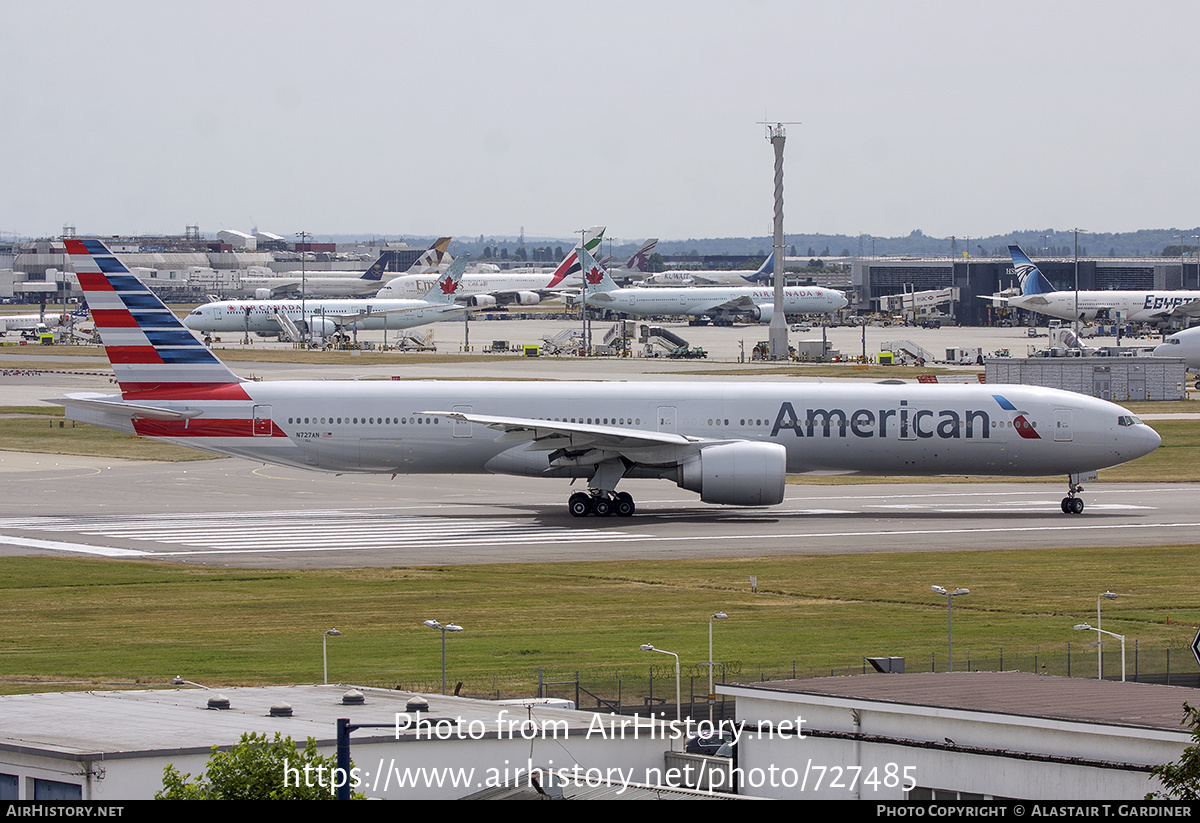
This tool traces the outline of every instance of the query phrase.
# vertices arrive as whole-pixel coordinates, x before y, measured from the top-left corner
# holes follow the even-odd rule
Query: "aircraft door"
[[[256,405],[253,407],[252,426],[252,431],[254,436],[273,436],[272,406],[268,405]]]
[[[1055,409],[1055,424],[1054,441],[1072,441],[1073,437],[1072,432],[1072,411],[1065,409]]]
[[[661,432],[676,433],[676,407],[672,406],[664,406],[657,409],[657,431]]]
[[[468,438],[472,437],[472,426],[471,422],[455,420],[453,427],[453,437],[458,438]],[[473,407],[469,405],[455,405],[452,410],[457,413],[465,414],[469,414]]]

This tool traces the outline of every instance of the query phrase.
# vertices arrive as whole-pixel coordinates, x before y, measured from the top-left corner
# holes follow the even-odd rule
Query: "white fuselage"
[[[368,298],[364,299],[332,299],[298,300],[235,301],[213,302],[193,310],[183,321],[189,329],[204,332],[249,332],[271,334],[279,332],[282,328],[275,315],[286,315],[294,324],[306,320],[317,334],[332,333],[335,328],[366,330],[371,329],[406,329],[459,315],[446,311],[446,304],[435,304],[419,300],[385,300]],[[368,316],[352,321],[345,320],[364,314]]]
[[[548,288],[553,276],[553,269],[545,272],[525,274],[515,273],[492,273],[466,274],[461,278],[459,291],[455,296],[461,299],[482,294],[506,294],[511,295],[523,292],[535,293]],[[429,292],[438,280],[437,272],[429,274],[410,274],[391,279],[376,295],[381,298],[417,298]],[[578,287],[580,280],[577,274],[563,280],[557,287],[574,285]]]
[[[1080,291],[1076,302],[1075,292],[1065,290],[1035,295],[1019,295],[1008,298],[1008,306],[1067,320],[1081,319],[1085,321],[1101,320],[1108,322],[1166,322],[1174,310],[1200,301],[1200,291]]]
[[[364,279],[361,272],[326,272],[310,273],[303,277],[297,272],[288,272],[276,276],[268,275],[257,275],[243,276],[239,279],[237,293],[242,294],[253,295],[261,289],[268,289],[273,295],[292,293],[316,297],[323,296],[335,297],[373,294],[379,290],[382,280],[376,279]]]
[[[157,398],[153,405],[192,414],[189,420],[124,419],[90,409],[68,409],[70,417],[222,454],[333,472],[478,473],[588,478],[596,466],[564,463],[561,458],[570,448],[547,452],[529,440],[437,415],[455,413],[560,421],[574,426],[603,428],[610,443],[622,431],[672,433],[696,439],[692,444],[645,445],[624,454],[635,462],[628,476],[677,478],[683,453],[720,443],[756,441],[783,445],[788,473],[831,472],[918,476],[941,475],[1041,476],[1081,473],[1121,463],[1153,451],[1160,442],[1156,432],[1113,403],[1058,390],[1016,386],[738,383],[404,382],[246,382],[219,388],[208,400],[202,392],[188,399]],[[580,431],[573,442],[586,444],[589,433]]]
[[[774,304],[774,289],[770,287],[699,287],[667,288],[636,287],[603,292],[588,292],[587,303],[594,308],[636,316],[670,315],[703,316],[745,316],[759,319],[759,314],[766,315]],[[788,314],[831,313],[847,306],[847,299],[838,291],[815,287],[785,287],[783,309]],[[741,309],[728,308],[735,303],[746,305]]]
[[[1200,327],[1193,327],[1173,334],[1166,338],[1164,342],[1154,349],[1153,355],[1163,357],[1176,357],[1183,358],[1186,367],[1193,370],[1200,370]]]

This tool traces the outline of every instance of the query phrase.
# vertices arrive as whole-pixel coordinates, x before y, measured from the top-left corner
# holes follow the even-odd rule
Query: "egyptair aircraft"
[[[1035,312],[1067,320],[1074,320],[1078,309],[1078,319],[1085,321],[1098,320],[1112,322],[1178,324],[1185,319],[1200,317],[1200,292],[1183,290],[1142,291],[1120,290],[1088,290],[1078,292],[1078,302],[1075,290],[1056,290],[1018,245],[1010,245],[1009,250],[1022,291],[1019,296],[990,295],[982,298],[1006,303],[1011,307]]]
[[[430,288],[422,299],[360,299],[340,298],[300,300],[265,300],[215,301],[196,308],[183,320],[188,329],[204,332],[241,332],[261,334],[277,334],[287,326],[284,317],[302,331],[306,325],[310,335],[321,338],[355,329],[406,329],[462,315],[465,309],[454,302],[468,257],[462,256],[444,273],[430,281]]]
[[[1069,476],[1063,512],[1082,512],[1081,484],[1099,469],[1129,461],[1157,449],[1160,436],[1119,405],[1054,389],[1015,386],[752,383],[361,381],[243,381],[224,365],[98,240],[68,239],[66,245],[122,391],[116,395],[76,394],[62,400],[71,419],[230,456],[330,472],[481,473],[586,479],[590,490],[570,496],[569,509],[574,516],[633,515],[634,499],[615,487],[625,477],[669,479],[710,503],[750,506],[774,505],[783,501],[786,474],[820,471],[892,475]]]

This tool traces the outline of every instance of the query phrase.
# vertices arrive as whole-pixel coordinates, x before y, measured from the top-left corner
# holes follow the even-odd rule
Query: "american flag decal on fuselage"
[[[240,383],[240,379],[215,357],[144,284],[139,281],[98,239],[67,239],[66,248],[123,394],[162,395]]]

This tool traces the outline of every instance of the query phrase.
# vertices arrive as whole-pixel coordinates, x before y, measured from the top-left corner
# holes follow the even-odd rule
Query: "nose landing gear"
[[[1081,514],[1084,510],[1084,501],[1076,495],[1084,490],[1081,484],[1083,478],[1078,475],[1071,475],[1069,478],[1069,491],[1067,497],[1064,497],[1061,503],[1061,509],[1064,514]],[[1089,480],[1095,478],[1095,473],[1091,473]]]

